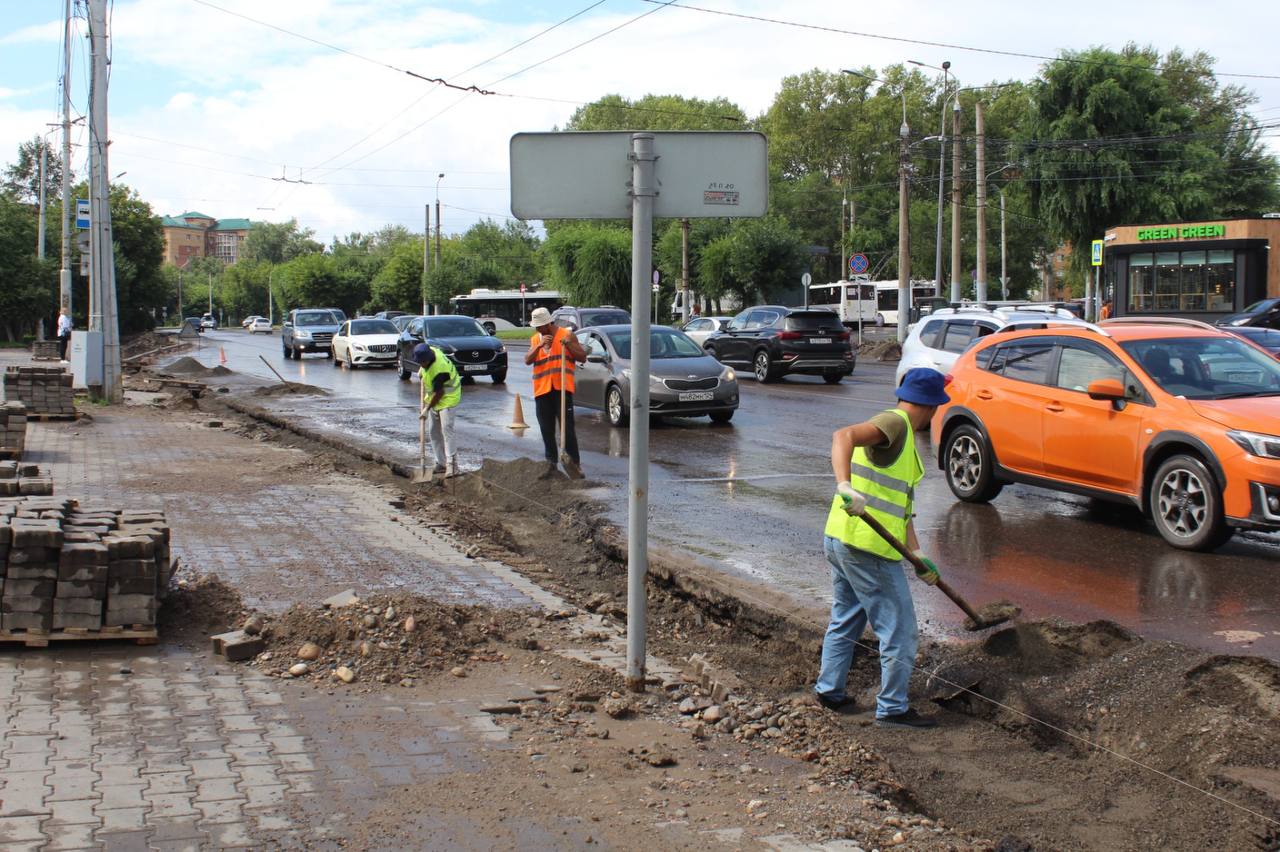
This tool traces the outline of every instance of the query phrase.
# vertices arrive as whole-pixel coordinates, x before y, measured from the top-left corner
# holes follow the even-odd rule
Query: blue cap
[[[436,356],[431,346],[425,343],[418,343],[413,350],[413,358],[416,363],[426,366],[433,363]]]
[[[945,379],[941,373],[931,368],[919,367],[907,371],[896,393],[897,397],[903,401],[925,406],[938,406],[949,402],[949,397],[945,391]]]

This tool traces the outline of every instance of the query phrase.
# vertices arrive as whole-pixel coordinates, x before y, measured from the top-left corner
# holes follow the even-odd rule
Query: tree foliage
[[[300,229],[296,219],[291,219],[287,222],[278,223],[262,222],[253,222],[242,248],[242,258],[250,260],[266,261],[275,264],[285,263],[303,255],[322,252],[324,247],[314,239],[314,231],[308,228]]]
[[[628,308],[631,303],[631,232],[620,228],[587,223],[561,225],[550,233],[544,245],[547,282],[554,289],[560,292],[567,303],[585,305],[612,304]]]
[[[747,128],[747,117],[740,107],[725,98],[706,100],[675,95],[648,95],[633,101],[620,95],[609,94],[576,110],[564,129],[576,131],[657,130],[738,130]]]
[[[47,146],[45,176],[46,204],[60,197],[63,165],[59,152],[39,136],[35,136],[19,145],[16,161],[6,167],[0,189],[8,193],[16,200],[38,203],[40,182],[40,150],[42,145]]]
[[[0,192],[0,331],[6,340],[15,340],[33,333],[40,318],[51,318],[57,308],[57,265],[55,261],[38,261],[35,250],[37,235],[37,213],[31,206],[20,202],[8,192]]]

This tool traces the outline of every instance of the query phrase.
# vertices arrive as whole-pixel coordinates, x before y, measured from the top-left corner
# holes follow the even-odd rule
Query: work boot
[[[857,712],[855,700],[851,697],[847,697],[840,699],[835,699],[826,694],[815,692],[814,696],[818,704],[824,708],[833,712],[844,715],[851,715]]]
[[[538,477],[539,480],[546,480],[554,478],[557,476],[558,472],[557,464],[554,462],[546,462],[546,469]]]
[[[445,474],[448,477],[455,477],[459,475],[458,465],[456,456],[452,456],[449,460]]]
[[[446,474],[447,470],[445,464],[437,463],[434,467],[432,473],[438,475]]]
[[[919,729],[926,729],[936,727],[937,723],[933,717],[922,716],[913,709],[909,709],[902,713],[875,718],[875,725],[885,727],[897,727]]]
[[[562,461],[565,472],[572,479],[577,480],[581,480],[585,478],[584,474],[578,462],[570,459],[566,459]]]

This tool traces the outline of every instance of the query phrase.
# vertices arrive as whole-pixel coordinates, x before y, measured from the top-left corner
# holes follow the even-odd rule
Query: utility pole
[[[423,262],[423,285],[421,294],[422,310],[422,314],[426,316],[428,307],[427,302],[426,287],[429,270],[429,262],[431,226],[430,222],[431,212],[430,203],[424,206],[424,239]]]
[[[435,212],[436,218],[435,249],[434,270],[439,271],[441,260],[441,209],[439,197],[439,189],[440,181],[445,177],[445,173],[439,173],[436,185]]]
[[[682,307],[682,323],[688,322],[691,316],[689,276],[689,219],[681,219],[682,241],[682,269],[681,276],[683,292]]]
[[[182,271],[179,267],[178,274],[178,303],[177,310],[179,317],[179,328],[185,323],[182,283]]]
[[[269,324],[273,324],[273,307],[274,303],[273,296],[273,278],[274,268],[272,267],[269,271],[268,294],[268,316]]]
[[[212,277],[211,273],[207,273],[208,283],[208,311],[211,315],[213,311],[212,290]]]
[[[901,343],[906,340],[911,308],[909,234],[908,140],[909,130],[904,109],[903,121],[900,130],[899,199],[899,231],[898,264],[899,281],[898,294],[898,319],[897,340]]]
[[[47,145],[42,136],[40,142],[39,183],[39,209],[37,255],[38,259],[45,260],[46,202]]]
[[[952,137],[952,201],[951,244],[951,288],[950,301],[957,304],[961,298],[961,242],[960,238],[961,190],[960,174],[961,162],[960,129],[961,111],[957,95],[953,106],[952,119],[953,130]]]
[[[65,0],[64,27],[64,47],[62,85],[63,118],[62,123],[62,179],[61,242],[61,260],[59,276],[59,307],[71,315],[71,276],[70,261],[71,247],[70,226],[71,206],[70,183],[70,119],[71,5],[71,0]]]
[[[1000,191],[1001,235],[1001,269],[1000,276],[1002,296],[1002,300],[1008,300],[1007,255],[1005,194],[1003,186]]]
[[[123,400],[112,231],[108,158],[108,36],[106,30],[108,0],[88,0],[92,61],[90,111],[91,278],[93,292],[91,326],[102,332],[103,368],[102,398],[109,403],[119,403]]]
[[[985,159],[984,118],[983,103],[979,100],[975,104],[976,170],[976,227],[977,231],[976,250],[976,302],[985,303],[988,297],[987,288],[987,272],[986,253],[987,245],[986,222],[986,182]]]
[[[941,109],[939,143],[939,167],[935,247],[935,296],[940,297],[943,291],[942,270],[943,212],[944,198],[944,188],[946,168],[946,118],[947,82],[950,65],[950,61],[944,61],[941,66],[944,74],[943,97],[943,105]]]
[[[848,201],[847,196],[842,199],[841,222],[841,236],[840,240],[841,254],[841,258],[839,274],[837,280],[844,280],[847,273],[847,258],[845,253],[846,233],[845,227],[846,223],[848,206]]]

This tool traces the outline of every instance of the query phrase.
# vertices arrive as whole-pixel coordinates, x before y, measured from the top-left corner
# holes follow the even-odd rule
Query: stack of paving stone
[[[38,497],[0,500],[0,576],[5,584],[0,629],[36,631],[65,630],[94,631],[104,628],[151,628],[155,626],[158,601],[168,587],[171,575],[170,532],[163,512],[77,505],[75,501]]]
[[[11,401],[0,404],[0,459],[20,459],[25,448],[26,425],[27,421],[25,405],[19,401]]]
[[[72,376],[64,367],[22,366],[14,365],[6,368],[4,376],[4,393],[6,401],[21,401],[29,414],[73,417],[75,413],[73,398]]]
[[[49,496],[53,494],[53,482],[51,474],[43,472],[36,463],[0,460],[0,497],[10,497],[19,495],[36,496]]]

